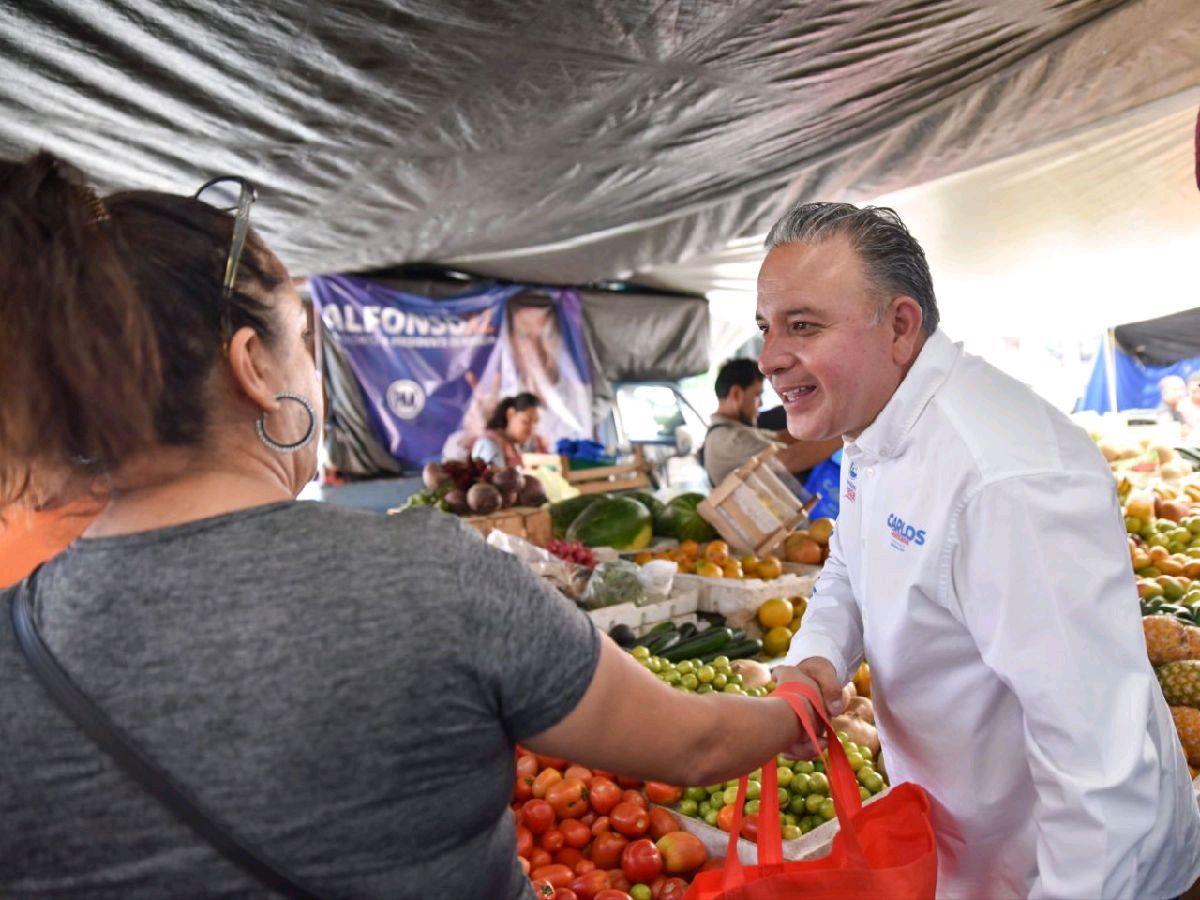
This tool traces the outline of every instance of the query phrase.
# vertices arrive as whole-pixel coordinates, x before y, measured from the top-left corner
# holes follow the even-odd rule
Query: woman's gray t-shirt
[[[558,723],[580,701],[596,669],[600,638],[586,616],[511,557],[494,550],[452,517],[426,509],[388,517],[311,503],[286,502],[141,534],[79,541],[37,573],[34,598],[42,637],[80,686],[208,808],[329,897],[513,898],[533,895],[516,862],[513,818],[508,807],[515,775],[512,744]],[[192,833],[124,774],[56,709],[15,647],[6,603],[0,627],[0,897],[77,897],[264,896],[266,892]]]

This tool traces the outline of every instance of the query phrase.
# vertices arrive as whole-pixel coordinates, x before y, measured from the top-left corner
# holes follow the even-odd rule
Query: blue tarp
[[[1186,379],[1194,372],[1200,371],[1200,357],[1183,359],[1171,365],[1163,366],[1147,366],[1117,348],[1115,352],[1116,394],[1118,410],[1135,409],[1156,409],[1160,404],[1159,382],[1165,376],[1174,374]],[[1111,411],[1108,388],[1108,374],[1105,362],[1105,349],[1103,339],[1093,370],[1083,396],[1077,404],[1076,411],[1089,410],[1102,412]]]

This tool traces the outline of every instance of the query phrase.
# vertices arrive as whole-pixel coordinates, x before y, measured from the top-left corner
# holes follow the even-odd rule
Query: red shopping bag
[[[928,799],[921,787],[905,783],[863,808],[858,783],[839,741],[830,739],[824,759],[840,827],[828,856],[813,860],[784,862],[774,759],[763,764],[758,837],[758,865],[743,865],[736,856],[747,784],[745,776],[740,781],[724,869],[699,873],[684,900],[778,900],[924,900],[935,897],[937,869],[936,849]],[[810,700],[831,735],[833,731],[818,696],[805,685],[790,682],[781,684],[771,696],[786,698],[798,715],[807,735],[816,744],[817,737],[803,698]]]

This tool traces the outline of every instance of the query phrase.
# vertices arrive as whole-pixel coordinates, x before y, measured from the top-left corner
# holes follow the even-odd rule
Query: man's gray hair
[[[768,233],[764,246],[769,250],[791,243],[818,243],[836,235],[844,235],[862,260],[866,277],[883,296],[880,303],[880,314],[886,307],[886,303],[896,296],[907,295],[917,301],[923,313],[922,331],[931,336],[937,328],[939,315],[930,272],[923,250],[895,212],[891,208],[866,206],[859,208],[849,203],[811,202],[796,204],[778,220]]]

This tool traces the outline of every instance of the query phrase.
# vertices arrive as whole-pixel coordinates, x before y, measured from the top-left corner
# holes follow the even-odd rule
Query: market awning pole
[[[1117,396],[1115,349],[1115,331],[1111,328],[1106,331],[1105,342],[1105,355],[1106,377],[1110,410],[1114,413],[1118,411]]]

